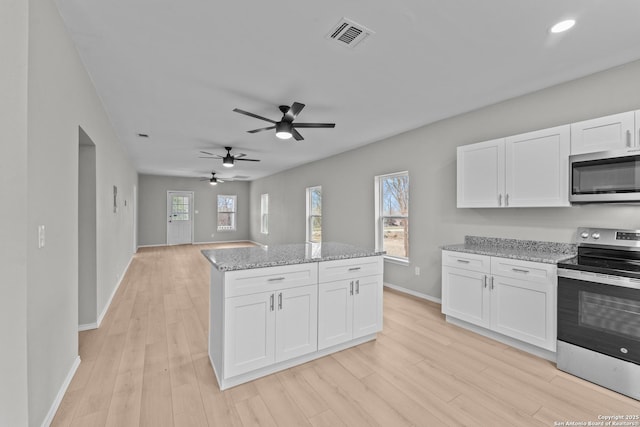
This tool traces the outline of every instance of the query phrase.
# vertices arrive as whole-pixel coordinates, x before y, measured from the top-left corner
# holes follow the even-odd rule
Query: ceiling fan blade
[[[237,108],[236,107],[233,111],[238,113],[246,115],[252,117],[262,120],[270,122],[275,124],[277,122],[276,121],[257,115],[253,113],[248,112]]]
[[[211,156],[199,156],[199,158],[212,159],[220,159],[224,158],[218,155],[213,155]]]
[[[204,151],[200,151],[200,153],[212,156],[215,154]]]
[[[305,106],[305,104],[294,102],[286,113],[284,114],[285,120],[289,121],[293,121],[302,110]]]
[[[258,162],[261,160],[255,159],[240,158],[236,158],[235,160],[240,161],[249,161]]]
[[[291,131],[291,133],[293,137],[294,137],[296,141],[299,141],[304,140],[304,139],[300,133],[294,128],[292,126]]]
[[[335,127],[335,123],[293,123],[293,126],[297,128],[333,128]]]
[[[275,129],[275,126],[272,126],[268,127],[246,131],[249,133],[255,133],[263,131]]]
[[[238,158],[244,157],[247,155],[243,153],[237,153],[232,155],[235,159],[240,159]]]

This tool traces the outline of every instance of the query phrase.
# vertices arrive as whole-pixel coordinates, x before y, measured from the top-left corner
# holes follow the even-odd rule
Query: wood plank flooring
[[[384,293],[384,330],[375,341],[221,392],[218,387],[207,353],[209,264],[199,252],[214,245],[143,248],[136,254],[100,328],[80,333],[80,354],[82,362],[51,425],[58,427],[129,426],[380,426],[429,426],[452,425],[483,426],[553,426],[561,422],[598,422],[598,416],[619,414],[640,415],[640,402],[558,371],[552,363],[446,323],[438,305],[388,290]]]

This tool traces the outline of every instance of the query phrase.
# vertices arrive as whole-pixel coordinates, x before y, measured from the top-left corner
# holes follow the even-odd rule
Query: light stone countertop
[[[461,244],[445,245],[440,248],[444,250],[469,253],[529,261],[555,264],[575,257],[577,253],[577,244],[551,242],[527,240],[509,239],[472,236],[465,236],[465,243]]]
[[[220,271],[229,271],[297,264],[383,255],[384,252],[369,250],[342,243],[326,242],[324,243],[308,243],[273,245],[252,247],[202,250],[202,254],[208,259],[210,263]]]

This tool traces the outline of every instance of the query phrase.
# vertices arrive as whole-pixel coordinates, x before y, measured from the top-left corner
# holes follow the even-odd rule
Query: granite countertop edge
[[[381,256],[386,253],[382,251],[368,250],[347,245],[343,245],[337,244],[340,246],[330,246],[330,252],[337,252],[316,256],[308,256],[297,253],[292,254],[278,253],[275,256],[276,259],[263,259],[251,260],[251,253],[248,260],[246,252],[244,258],[236,258],[236,254],[240,254],[244,248],[215,250],[202,250],[201,252],[210,263],[218,270],[222,272],[244,270],[311,263],[377,256]],[[299,245],[275,245],[275,249],[287,248],[287,247],[300,250],[300,246],[304,247],[304,244]],[[217,251],[225,251],[224,254]],[[220,255],[219,259],[216,255]]]
[[[469,253],[527,261],[555,264],[568,260],[576,256],[577,252],[577,247],[575,244],[539,241],[480,237],[472,236],[465,236],[465,243],[459,244],[445,245],[441,246],[441,250]]]

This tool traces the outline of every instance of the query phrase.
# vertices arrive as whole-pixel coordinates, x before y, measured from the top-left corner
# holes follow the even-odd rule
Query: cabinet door
[[[261,293],[225,299],[225,336],[224,377],[227,378],[269,365],[275,362],[275,293]]]
[[[382,330],[382,306],[381,302],[382,280],[382,276],[369,276],[354,280],[353,315],[353,338],[357,338],[363,336],[375,333]]]
[[[504,181],[505,177],[504,162],[504,138],[495,140],[463,146],[457,148],[457,207],[500,207],[503,203]]]
[[[318,349],[323,349],[350,340],[353,335],[353,306],[352,297],[353,287],[351,284],[352,280],[339,281],[319,284],[318,289]]]
[[[558,206],[569,206],[568,195],[568,161],[570,141],[570,125],[556,127],[527,133],[506,138],[505,149],[506,161],[505,205],[515,207]]]
[[[310,285],[276,292],[276,314],[275,341],[276,361],[279,362],[309,353],[317,350],[317,327],[318,323],[317,308],[317,285]]]
[[[485,327],[490,327],[490,295],[488,291],[488,276],[483,273],[445,266],[442,266],[442,311],[446,315],[478,325]]]
[[[638,134],[634,125],[634,112],[625,112],[571,124],[571,154],[579,154],[593,152],[623,149],[635,146],[638,142],[636,138]]]
[[[546,284],[499,276],[494,276],[491,291],[491,329],[497,332],[555,352],[556,342],[555,307],[554,286]]]

